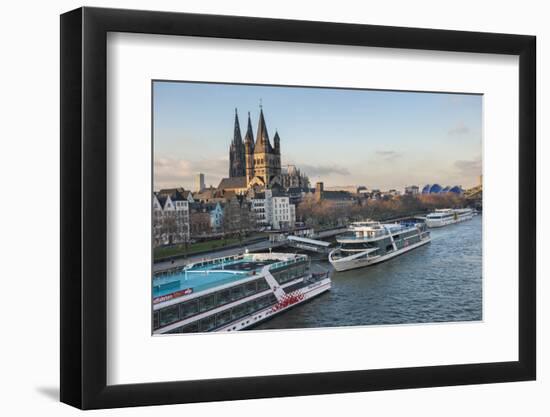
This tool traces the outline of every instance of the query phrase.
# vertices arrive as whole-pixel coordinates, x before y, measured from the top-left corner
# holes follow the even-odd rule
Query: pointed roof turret
[[[279,154],[280,152],[280,139],[277,129],[274,138],[274,151]]]
[[[239,145],[242,143],[242,139],[238,117],[237,108],[235,108],[235,113],[234,132],[234,136],[232,144]]]
[[[256,143],[255,148],[262,150],[265,152],[271,152],[271,147],[267,130],[267,128],[264,117],[262,108],[260,105],[260,114],[257,133],[256,138]]]
[[[254,145],[254,138],[253,133],[251,120],[250,116],[250,112],[248,112],[248,120],[247,129],[244,140],[245,144],[247,143],[253,147]]]

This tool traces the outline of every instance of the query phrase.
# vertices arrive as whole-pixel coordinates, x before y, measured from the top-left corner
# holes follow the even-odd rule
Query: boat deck
[[[178,272],[153,278],[153,298],[160,297],[189,289],[194,293],[240,280],[247,277],[254,275],[267,265],[275,263],[277,261],[268,259],[258,260],[242,259],[225,263],[213,263],[194,266],[188,269],[183,269]]]

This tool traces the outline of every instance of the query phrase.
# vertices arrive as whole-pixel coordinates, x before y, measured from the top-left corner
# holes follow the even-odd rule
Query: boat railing
[[[306,259],[307,257],[304,255],[297,255],[297,256],[288,260],[276,262],[272,264],[269,265],[269,270],[274,269],[280,268],[286,266],[297,263]]]
[[[379,230],[372,230],[358,231],[348,232],[337,236],[338,239],[355,240],[362,240],[375,238],[387,235],[387,232],[384,228]]]
[[[188,264],[184,268],[188,270],[199,267],[199,268],[212,266],[212,267],[225,264],[229,262],[233,262],[238,260],[245,259],[246,255],[242,254],[238,254],[236,255],[231,255],[223,257],[210,259],[206,259]]]
[[[410,228],[415,227],[417,226],[419,222],[407,221],[403,221],[399,224],[405,228]]]

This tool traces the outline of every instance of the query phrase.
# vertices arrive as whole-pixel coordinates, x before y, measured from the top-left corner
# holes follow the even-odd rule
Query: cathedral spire
[[[241,134],[239,121],[238,116],[237,108],[235,108],[235,115],[234,130],[234,134],[233,143],[237,146],[239,146],[242,142],[242,138]]]
[[[248,143],[253,147],[254,145],[254,139],[252,125],[250,116],[250,112],[248,112],[248,120],[247,129],[244,140],[245,144]]]
[[[235,108],[234,135],[233,140],[230,146],[230,154],[229,177],[238,177],[245,176],[246,172],[245,163],[245,152],[244,145],[242,139],[239,122],[237,108]]]

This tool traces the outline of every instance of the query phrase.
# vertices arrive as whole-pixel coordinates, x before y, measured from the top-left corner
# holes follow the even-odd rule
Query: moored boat
[[[329,261],[337,271],[342,271],[369,266],[392,258],[430,242],[430,232],[426,230],[426,225],[420,222],[406,223],[382,223],[374,221],[354,222],[349,226],[347,234],[339,235],[336,239],[340,246],[329,253]]]
[[[211,332],[209,331],[228,332],[245,329],[310,299],[330,289],[331,281],[328,271],[316,274],[311,271],[309,257],[305,255],[282,253],[264,253],[252,254],[248,254],[218,258],[190,264],[184,267],[155,274],[153,281],[153,334]]]
[[[448,225],[453,224],[472,219],[474,212],[471,208],[464,208],[462,209],[437,209],[432,213],[428,214],[425,219],[427,226],[431,228],[447,226]]]

